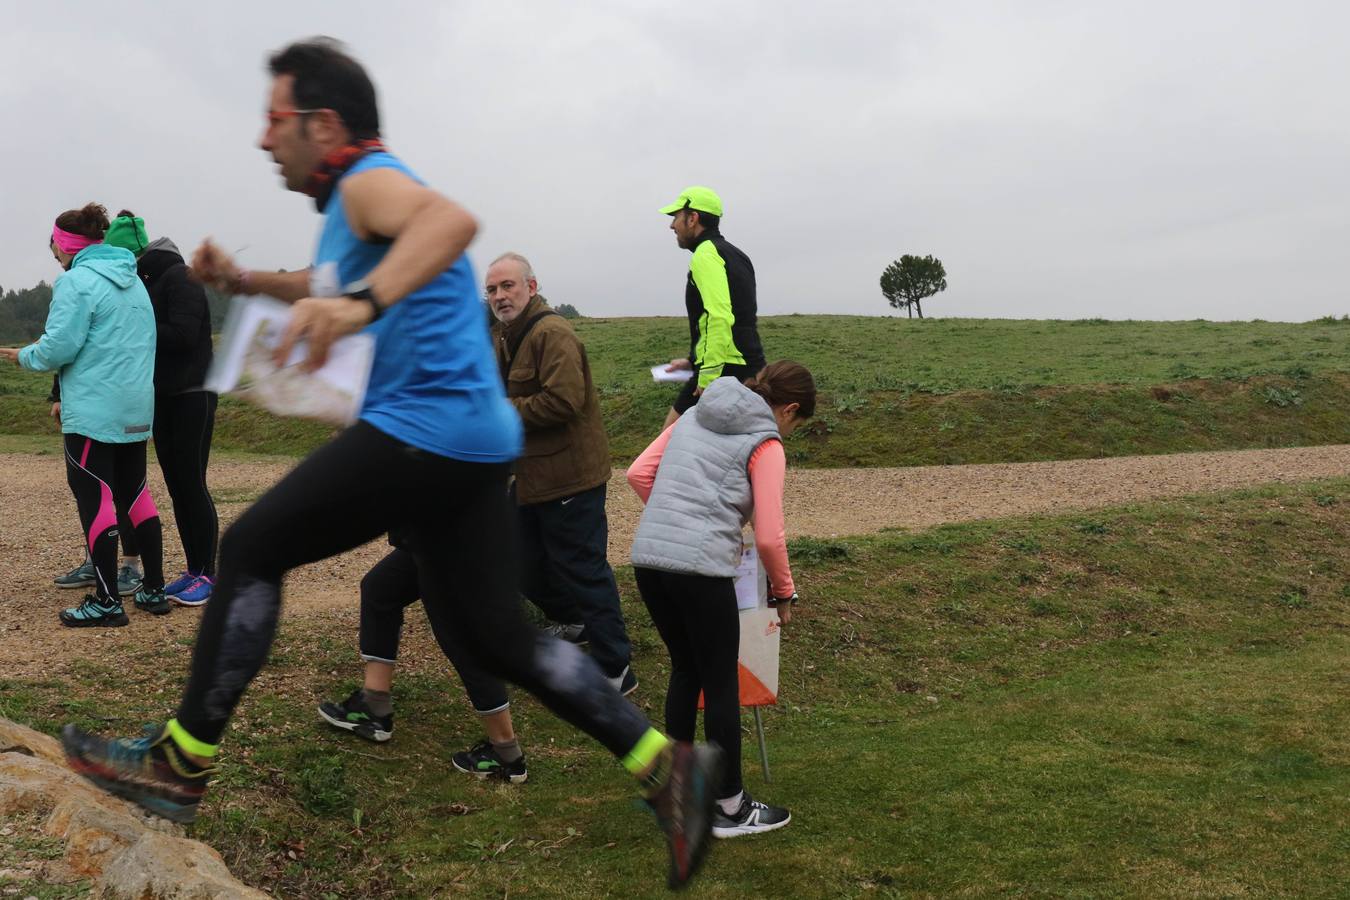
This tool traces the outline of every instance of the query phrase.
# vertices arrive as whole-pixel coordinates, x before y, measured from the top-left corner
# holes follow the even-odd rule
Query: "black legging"
[[[360,653],[365,661],[396,663],[404,617],[404,610],[419,600],[421,587],[416,559],[409,551],[396,548],[379,561],[363,578],[360,587]],[[506,689],[501,680],[490,675],[474,664],[461,636],[437,626],[444,623],[443,617],[431,617],[431,622],[437,642],[461,678],[474,709],[482,716],[502,711],[509,705]]]
[[[618,757],[631,752],[650,727],[642,713],[620,696],[593,661],[574,646],[531,629],[522,616],[516,588],[518,575],[514,514],[505,491],[509,464],[467,463],[413,448],[361,421],[309,456],[245,512],[223,535],[217,584],[197,637],[189,682],[177,716],[179,724],[196,740],[216,744],[243,691],[265,661],[277,627],[282,577],[289,569],[336,555],[389,532],[418,562],[421,597],[436,630],[460,635],[476,665],[533,693],[556,714],[590,734]]]
[[[219,525],[215,507],[206,484],[206,475],[218,399],[215,393],[203,390],[171,395],[157,395],[153,428],[156,453],[172,503],[180,539],[185,553],[187,570],[192,574],[213,576],[215,572]]]
[[[671,676],[665,705],[666,729],[675,740],[693,741],[695,733],[699,692],[704,694],[704,729],[707,740],[719,744],[727,756],[719,798],[731,798],[742,790],[740,713],[738,673],[739,639],[739,618],[733,579],[674,573],[640,567],[633,568],[638,589],[671,658]]]
[[[146,443],[142,441],[123,444],[105,443],[77,434],[64,434],[64,440],[68,482],[76,501],[89,552],[96,569],[95,591],[99,600],[108,602],[117,598],[117,587],[119,518],[134,528],[136,548],[141,555],[144,587],[153,590],[163,588],[162,561],[162,533],[159,515],[146,484]]]

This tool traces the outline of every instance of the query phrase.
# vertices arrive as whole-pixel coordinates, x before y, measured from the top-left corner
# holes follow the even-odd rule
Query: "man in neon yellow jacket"
[[[758,333],[755,273],[749,257],[723,237],[719,228],[724,209],[720,197],[708,187],[692,186],[683,190],[675,202],[659,210],[672,218],[670,226],[680,247],[693,252],[686,288],[686,305],[690,331],[689,357],[672,360],[669,369],[686,369],[694,372],[670,409],[663,430],[695,404],[703,390],[719,377],[732,376],[742,380],[758,373],[766,363]]]

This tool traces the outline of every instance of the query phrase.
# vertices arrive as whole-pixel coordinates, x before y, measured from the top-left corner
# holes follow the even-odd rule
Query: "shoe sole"
[[[195,822],[196,808],[186,808],[167,800],[143,795],[136,787],[125,785],[119,781],[106,779],[98,775],[80,759],[67,755],[67,762],[74,771],[104,791],[134,803],[143,809],[161,818],[180,824],[188,825]]]
[[[172,609],[171,605],[166,602],[163,606],[149,608],[144,606],[136,605],[135,608],[141,612],[156,616],[161,616],[169,614]]]
[[[513,784],[525,783],[528,778],[528,772],[518,775],[495,776],[489,772],[480,772],[463,768],[451,758],[453,768],[462,773],[472,776],[481,781],[493,779],[504,781],[508,781]]]
[[[120,585],[118,588],[118,595],[121,597],[131,597],[144,586],[142,583],[137,583],[136,585],[124,590]]]
[[[170,595],[167,598],[170,602],[176,605],[188,608],[196,608],[206,605],[210,597],[199,600],[186,600],[176,596]]]
[[[386,731],[373,727],[363,727],[366,723],[352,723],[341,720],[327,714],[323,709],[319,708],[319,714],[327,723],[339,729],[353,733],[365,739],[382,744],[392,738],[392,731]]]
[[[73,628],[96,627],[121,627],[129,625],[129,620],[125,613],[114,616],[106,617],[96,620],[69,620],[63,617],[59,619],[64,626]]]
[[[97,582],[93,579],[77,582],[68,582],[54,581],[53,584],[60,589],[76,589],[94,587]]]
[[[781,822],[767,825],[723,827],[713,826],[712,833],[715,838],[724,839],[763,833],[779,829],[791,823],[791,814]]]

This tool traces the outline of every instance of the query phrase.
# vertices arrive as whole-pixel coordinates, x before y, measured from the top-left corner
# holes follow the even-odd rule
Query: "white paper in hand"
[[[756,547],[752,542],[747,542],[743,547],[742,559],[736,570],[734,585],[738,610],[744,611],[753,609],[766,602],[767,592],[764,571],[760,564]]]
[[[305,343],[296,345],[286,366],[278,368],[271,357],[289,320],[291,309],[287,304],[264,297],[234,297],[204,388],[217,393],[231,393],[281,416],[310,418],[341,425],[354,422],[362,406],[374,355],[375,339],[367,334],[348,335],[333,343],[326,364],[311,374],[298,368],[308,352]]]
[[[654,380],[659,383],[682,383],[688,381],[693,375],[693,371],[689,369],[679,369],[667,372],[668,364],[660,364],[651,368],[651,372]]]

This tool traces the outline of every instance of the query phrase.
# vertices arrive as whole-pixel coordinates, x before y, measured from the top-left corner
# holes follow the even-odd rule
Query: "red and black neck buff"
[[[318,168],[310,175],[303,192],[314,198],[317,210],[323,212],[339,179],[354,165],[368,154],[386,150],[385,146],[381,140],[376,138],[358,140],[333,150],[321,161]]]

